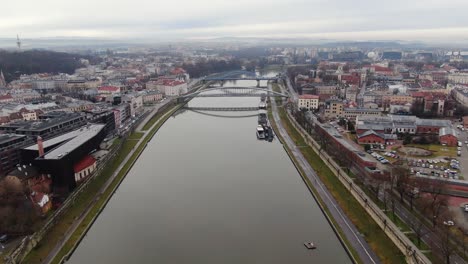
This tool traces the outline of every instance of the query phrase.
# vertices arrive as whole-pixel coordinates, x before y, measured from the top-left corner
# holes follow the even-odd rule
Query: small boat
[[[264,129],[262,125],[258,125],[257,128],[256,135],[257,133],[257,138],[260,139],[265,139],[265,133]]]
[[[314,243],[312,242],[308,242],[304,243],[304,244],[307,249],[316,249],[316,247]]]

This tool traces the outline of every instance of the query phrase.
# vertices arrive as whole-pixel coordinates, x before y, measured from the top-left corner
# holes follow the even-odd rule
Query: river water
[[[271,263],[350,263],[351,261],[277,138],[272,143],[257,140],[255,132],[257,124],[256,112],[209,112],[201,113],[185,110],[171,117],[156,134],[67,263]],[[217,98],[194,98],[189,106],[257,106],[260,99],[251,97]],[[256,82],[238,81],[228,86],[254,86]],[[319,247],[315,250],[307,250],[302,243],[312,241]]]

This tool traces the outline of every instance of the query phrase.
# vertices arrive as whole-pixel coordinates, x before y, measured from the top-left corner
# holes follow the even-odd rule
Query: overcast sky
[[[6,0],[1,2],[0,29],[0,37],[15,37],[17,33],[23,38],[54,37],[92,37],[115,38],[186,39],[220,37],[306,37],[345,40],[428,40],[453,41],[468,40],[468,0],[285,0],[281,1],[273,0],[40,0]]]

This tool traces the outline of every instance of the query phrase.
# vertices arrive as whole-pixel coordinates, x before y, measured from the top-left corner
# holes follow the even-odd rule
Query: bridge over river
[[[297,264],[316,263],[351,263],[350,259],[280,142],[276,139],[271,142],[258,140],[255,133],[258,124],[257,111],[247,112],[214,112],[215,116],[182,109],[179,113],[168,119],[151,140],[122,183],[67,262],[67,264],[90,263],[176,263],[180,264],[203,263],[248,264],[267,263],[272,264],[293,263]],[[188,107],[256,107],[260,99],[253,97],[195,97],[188,102]],[[241,80],[234,85],[242,87],[251,86],[256,82]],[[303,242],[314,242],[318,247],[314,250],[306,250]],[[222,117],[222,115],[232,116],[237,118]]]

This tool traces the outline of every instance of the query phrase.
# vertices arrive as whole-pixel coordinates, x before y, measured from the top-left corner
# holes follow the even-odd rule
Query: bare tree
[[[416,221],[412,221],[409,223],[408,223],[412,229],[415,233],[417,240],[418,247],[422,246],[421,245],[421,241],[422,237],[430,232],[429,229],[425,229],[424,222],[416,219]]]
[[[446,188],[446,182],[442,180],[427,180],[419,181],[421,189],[424,194],[426,199],[421,199],[419,204],[421,212],[423,212],[427,217],[431,219],[434,228],[437,223],[439,218],[447,209],[447,196],[444,195]]]
[[[456,249],[454,244],[452,243],[453,235],[451,231],[453,227],[445,224],[438,227],[434,230],[437,235],[439,248],[437,245],[432,245],[433,249],[433,251],[436,251],[440,249],[440,252],[445,260],[445,264],[450,264],[450,259],[453,254],[454,254]]]

